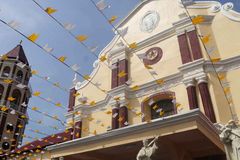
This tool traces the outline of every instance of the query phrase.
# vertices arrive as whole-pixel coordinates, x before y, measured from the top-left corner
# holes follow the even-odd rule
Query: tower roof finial
[[[21,45],[23,41],[21,40],[20,39],[19,45]]]

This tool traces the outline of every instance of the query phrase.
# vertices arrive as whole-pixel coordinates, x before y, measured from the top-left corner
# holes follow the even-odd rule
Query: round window
[[[10,144],[7,142],[3,142],[2,145],[2,149],[4,150],[8,150],[10,148]]]

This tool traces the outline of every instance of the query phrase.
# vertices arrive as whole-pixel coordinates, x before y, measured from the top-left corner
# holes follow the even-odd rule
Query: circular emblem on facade
[[[150,33],[151,32],[157,27],[160,19],[160,17],[158,13],[159,12],[153,11],[148,11],[142,18],[140,22],[140,27],[141,31]]]
[[[145,54],[145,58],[143,60],[144,64],[147,65],[152,65],[156,63],[161,59],[163,54],[162,49],[158,47],[156,47],[149,49]]]

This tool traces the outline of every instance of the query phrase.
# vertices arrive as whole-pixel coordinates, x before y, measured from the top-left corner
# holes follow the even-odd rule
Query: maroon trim
[[[119,128],[121,128],[129,125],[124,124],[126,123],[124,122],[128,122],[128,110],[126,106],[122,106],[121,108],[120,106],[119,113],[119,117],[121,121],[119,121]]]
[[[190,110],[198,108],[198,103],[196,91],[196,87],[194,86],[189,86],[188,88],[187,86],[187,91],[189,104]]]
[[[69,101],[68,112],[74,111],[73,110],[74,105],[75,107],[75,98],[74,94],[76,94],[77,90],[76,92],[75,88],[71,88],[70,91],[69,97]]]
[[[119,73],[123,71],[127,74],[127,75],[123,77],[119,77],[118,80],[118,86],[125,84],[128,80],[128,60],[126,59],[124,59],[118,62],[119,66],[119,72],[118,70]]]
[[[111,87],[112,89],[117,87],[118,85],[118,63],[115,63],[112,65],[117,67],[113,69],[112,70],[112,76]]]
[[[148,99],[143,101],[141,104],[141,112],[144,113],[144,111],[145,107],[149,107],[149,104],[148,104],[151,99],[153,99],[155,101],[163,100],[168,99],[175,99],[175,93],[170,91],[165,91],[167,92],[163,92],[157,93],[153,95],[149,96],[149,98]],[[177,113],[177,110],[175,105],[174,107],[175,111],[173,112]],[[145,120],[145,116],[143,117],[142,118],[142,122],[146,121]]]
[[[191,31],[187,33],[189,38],[190,43],[193,57],[194,60],[201,59],[202,57],[202,53],[199,41],[197,34],[197,32],[198,31],[195,30]]]
[[[207,116],[214,124],[216,121],[215,115],[212,102],[210,92],[209,94],[208,84],[205,82],[203,82],[199,84],[198,85],[201,96],[202,101],[206,117]]]
[[[119,120],[118,122],[119,116],[119,108],[115,107],[117,108],[113,108],[112,110],[112,129],[116,129],[119,128]],[[114,118],[113,116],[116,112],[117,114],[116,118],[115,116]]]
[[[63,132],[55,134],[55,135],[53,138],[52,136],[48,136],[44,138],[41,139],[41,141],[39,140],[34,141],[28,144],[23,146],[20,148],[15,149],[14,153],[32,150],[40,148],[43,148],[47,146],[55,144],[60,143],[71,140],[71,130],[71,129],[67,131],[69,132]],[[65,138],[67,139],[64,139]]]
[[[73,139],[81,138],[82,125],[82,121],[77,122],[75,123],[74,134]]]
[[[148,56],[146,55],[150,53],[154,50],[156,50],[158,53],[156,57],[152,60],[150,60],[146,58],[143,59],[144,64],[147,65],[151,65],[155,64],[160,61],[163,55],[163,52],[161,48],[157,47],[154,47],[152,48],[147,51],[145,55]]]
[[[182,63],[184,64],[192,61],[191,55],[189,47],[187,38],[186,33],[178,36],[178,41],[181,55]]]

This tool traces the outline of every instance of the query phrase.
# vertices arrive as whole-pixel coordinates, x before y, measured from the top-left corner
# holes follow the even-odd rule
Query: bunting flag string
[[[226,78],[224,74],[218,73],[218,72],[215,66],[215,63],[219,62],[222,59],[219,57],[212,57],[211,54],[215,49],[216,48],[209,48],[205,45],[211,40],[211,35],[201,36],[198,29],[196,29],[196,31],[199,37],[200,37],[200,41],[203,45],[204,49],[205,50],[210,61],[212,65],[212,67],[221,87],[223,91],[223,93],[227,102],[228,103],[230,112],[233,119],[235,119],[234,113],[232,107],[233,104],[232,101],[230,93],[230,87],[224,85],[224,81]],[[203,16],[199,16],[199,15],[193,18],[191,16],[186,6],[184,5],[183,6],[188,16],[192,22],[193,25],[199,25],[205,22],[205,18]],[[184,4],[183,1],[181,0],[182,4]],[[209,52],[210,51],[212,52]]]
[[[50,114],[46,112],[40,111],[38,107],[34,107],[30,108],[31,110],[36,112],[40,114],[48,117],[55,120],[60,122],[62,126],[65,126],[65,122],[64,122],[60,119],[59,118],[57,115],[50,115]]]
[[[88,81],[91,85],[95,86],[98,90],[106,94],[107,96],[106,90],[102,89],[97,85],[91,81],[91,77],[88,78],[90,79],[86,79],[85,76],[87,76],[80,73],[77,71],[73,70],[71,66],[65,62],[59,61],[59,58],[56,56],[46,51],[42,46],[37,43],[30,40],[33,44],[34,44],[39,48],[45,52],[49,55],[56,60],[60,62],[68,68],[79,76]],[[28,37],[18,30],[13,28],[7,24],[4,20],[0,19],[0,23],[1,22],[6,25],[19,34],[25,38],[29,40]]]
[[[36,70],[32,70],[35,71],[31,73],[38,78],[43,80],[55,87],[60,89],[63,90],[63,91],[68,93],[68,89],[62,86],[57,82],[54,82],[50,81],[50,77],[48,76],[43,76],[38,74]]]
[[[97,48],[99,48],[96,46],[88,47],[84,42],[88,40],[89,37],[86,35],[80,34],[82,35],[75,35],[71,30],[77,26],[73,24],[64,24],[62,23],[57,19],[46,11],[43,6],[39,4],[36,0],[32,0],[42,11],[47,12],[48,16],[49,16],[61,27],[65,30],[66,30],[66,32],[70,34],[70,36],[79,42],[80,42],[81,45],[94,56],[98,59],[105,65],[109,68],[110,68],[107,64],[103,63],[107,60],[107,57],[104,58],[100,57],[95,53]],[[102,0],[102,1],[98,3],[98,7],[103,10],[110,7],[110,5],[107,5],[104,0]],[[110,21],[113,22],[115,21],[117,17],[115,16],[113,16]],[[65,61],[66,59],[66,57],[60,57],[60,61]],[[49,7],[47,9],[54,9],[50,7]]]
[[[45,98],[41,96],[41,92],[37,91],[35,91],[35,93],[34,91],[32,95],[46,102],[59,108],[61,108],[65,110],[67,110],[67,107],[63,106],[61,102],[52,102],[54,101],[50,98]]]
[[[54,126],[45,124],[42,120],[34,120],[30,118],[29,117],[29,121],[42,126],[54,129],[54,130],[59,131],[64,130],[58,127],[59,126]]]

